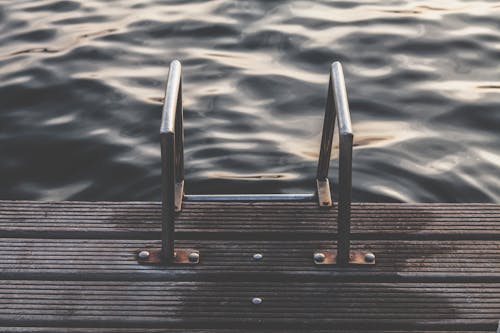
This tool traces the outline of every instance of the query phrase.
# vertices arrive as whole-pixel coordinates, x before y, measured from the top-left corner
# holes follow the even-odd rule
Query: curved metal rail
[[[336,118],[339,131],[339,175],[338,232],[337,251],[324,251],[320,253],[315,253],[315,263],[324,264],[336,263],[344,265],[350,263],[358,263],[360,254],[350,251],[350,220],[352,165],[353,135],[347,95],[342,67],[339,62],[335,62],[331,65],[329,83],[316,181],[317,185],[316,193],[308,194],[232,195],[184,195],[183,128],[183,117],[181,63],[177,60],[171,62],[165,95],[160,132],[162,164],[162,251],[156,257],[168,263],[183,262],[197,263],[199,258],[197,251],[191,250],[174,249],[175,231],[175,212],[182,210],[182,200],[191,201],[308,201],[317,200],[320,207],[330,207],[332,204],[328,174]]]
[[[335,61],[331,66],[327,100],[323,128],[321,145],[317,173],[317,191],[320,205],[328,206],[332,205],[328,175],[333,138],[334,134],[335,121],[336,117],[338,121],[339,137],[339,171],[338,176],[339,186],[338,220],[338,228],[337,263],[346,265],[349,261],[350,235],[350,214],[352,179],[352,165],[353,133],[344,76],[341,64]]]
[[[183,114],[182,91],[181,64],[177,59],[170,63],[170,68],[165,95],[160,131],[162,173],[162,258],[169,263],[175,260],[176,254],[174,249],[175,229],[175,212],[181,209],[182,203],[184,180],[183,143]]]

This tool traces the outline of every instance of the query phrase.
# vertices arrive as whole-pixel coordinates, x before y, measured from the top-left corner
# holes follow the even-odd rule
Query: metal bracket
[[[164,264],[167,262],[162,254],[161,249],[144,249],[136,252],[137,261],[141,264]],[[194,264],[198,264],[200,260],[200,256],[199,251],[191,249],[175,249],[172,264],[188,264],[192,265]]]
[[[318,205],[321,207],[330,207],[332,206],[332,202],[330,189],[329,180],[327,179],[322,180],[318,179],[316,179],[317,191]]]
[[[376,265],[375,256],[373,253],[365,251],[349,251],[349,265]],[[315,264],[320,265],[333,265],[337,264],[337,250],[319,250],[314,253],[313,258]]]
[[[184,180],[175,183],[175,212],[180,212],[182,209],[182,205],[184,193]]]

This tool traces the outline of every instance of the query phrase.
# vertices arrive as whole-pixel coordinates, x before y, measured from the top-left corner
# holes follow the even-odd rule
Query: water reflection
[[[148,1],[43,1],[5,1],[0,8],[0,97],[0,198],[15,199],[159,200],[159,157],[158,128],[168,61],[181,58],[184,66],[186,189],[192,193],[256,193],[307,192],[313,188],[330,61],[341,60],[344,65],[355,131],[354,201],[500,201],[498,126],[500,101],[497,65],[500,54],[499,6],[496,2],[478,1],[356,2],[200,2],[196,3]],[[334,160],[331,172],[334,181],[337,169]]]

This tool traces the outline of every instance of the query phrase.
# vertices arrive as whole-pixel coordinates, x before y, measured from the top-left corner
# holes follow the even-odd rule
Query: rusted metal
[[[137,260],[140,264],[176,264],[198,264],[200,260],[200,255],[198,250],[190,249],[174,249],[174,255],[171,261],[166,261],[160,249],[143,249],[136,252],[136,256]],[[141,255],[145,252],[149,252],[149,256],[145,256]]]
[[[318,203],[320,207],[330,207],[332,206],[332,202],[330,190],[329,180],[325,179],[321,180],[317,179],[316,181],[317,189]]]
[[[348,264],[353,265],[375,265],[376,261],[373,253],[365,251],[350,251],[349,253]],[[333,265],[338,264],[338,255],[337,251],[333,250],[319,250],[314,252],[313,259],[314,263],[318,265]]]

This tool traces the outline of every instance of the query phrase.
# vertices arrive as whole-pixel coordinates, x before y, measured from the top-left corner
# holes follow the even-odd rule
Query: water
[[[393,1],[285,2],[271,1],[227,2],[101,1],[0,1],[0,199],[74,200],[160,200],[159,127],[162,101],[169,60],[181,59],[184,74],[186,188],[189,193],[299,193],[313,191],[330,62],[340,60],[344,66],[355,134],[353,197],[355,201],[448,202],[500,202],[500,93],[500,5],[495,1]],[[330,173],[335,183],[337,167],[334,159]]]

